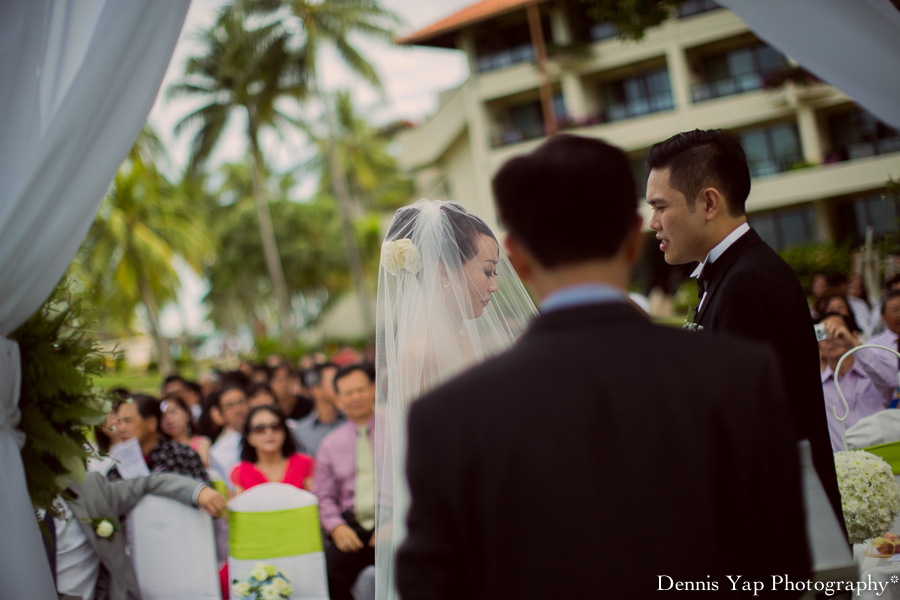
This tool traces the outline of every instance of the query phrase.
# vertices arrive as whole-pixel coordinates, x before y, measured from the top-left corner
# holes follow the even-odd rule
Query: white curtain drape
[[[716,0],[722,5],[736,13],[760,38],[789,55],[805,68],[852,98],[883,121],[900,129],[900,79],[897,75],[897,67],[900,63],[900,12],[887,0]]]
[[[20,359],[18,346],[5,338],[43,303],[65,271],[92,222],[110,181],[139,133],[152,106],[185,18],[190,0],[3,0],[0,4],[0,480],[0,596],[47,600],[57,598],[26,486],[20,455],[21,434],[14,430],[19,420]]]

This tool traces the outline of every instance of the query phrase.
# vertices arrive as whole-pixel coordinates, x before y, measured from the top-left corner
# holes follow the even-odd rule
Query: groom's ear
[[[530,263],[530,255],[525,251],[521,245],[511,234],[506,234],[504,241],[504,245],[509,261],[519,277],[523,281],[530,281],[532,277],[532,269]]]

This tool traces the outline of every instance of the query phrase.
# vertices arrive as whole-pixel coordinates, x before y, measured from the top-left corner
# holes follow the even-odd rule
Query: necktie
[[[354,509],[357,522],[366,530],[374,529],[375,499],[374,462],[371,444],[368,434],[368,426],[358,426],[356,449],[356,468]]]

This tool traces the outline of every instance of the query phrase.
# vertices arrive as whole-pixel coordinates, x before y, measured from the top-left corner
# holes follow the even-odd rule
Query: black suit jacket
[[[798,437],[810,441],[814,465],[842,527],[844,523],[820,375],[818,347],[808,305],[801,286],[793,270],[751,229],[731,245],[716,261],[704,268],[710,268],[707,296],[696,320],[706,331],[721,332],[766,343],[776,350],[785,378],[787,400]]]
[[[734,595],[726,575],[761,579],[771,586],[772,573],[806,581],[809,569],[798,453],[777,364],[770,350],[758,344],[652,325],[623,303],[564,309],[539,316],[515,348],[468,371],[414,403],[410,410],[407,471],[411,495],[407,537],[397,553],[397,585],[402,599],[530,599],[649,596],[678,582],[701,582],[711,587],[703,596]]]

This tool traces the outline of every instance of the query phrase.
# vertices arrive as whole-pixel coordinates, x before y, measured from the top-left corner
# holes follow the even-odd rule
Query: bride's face
[[[478,253],[464,265],[464,273],[468,286],[473,314],[469,314],[469,318],[479,318],[489,303],[492,294],[499,290],[496,279],[499,256],[499,250],[497,242],[489,236],[481,234],[480,239],[481,243]]]

